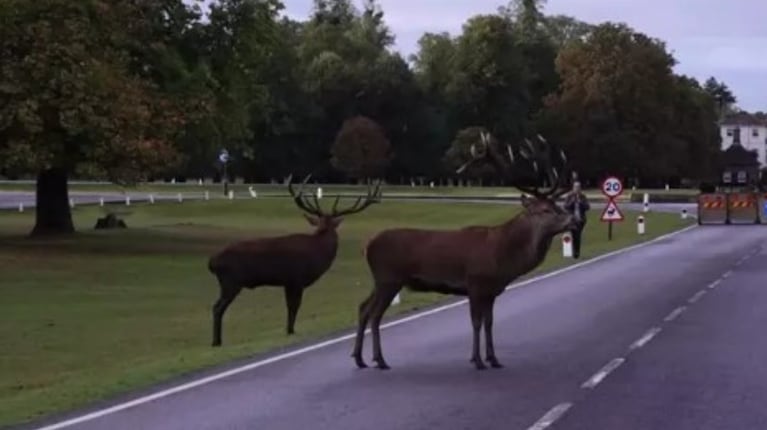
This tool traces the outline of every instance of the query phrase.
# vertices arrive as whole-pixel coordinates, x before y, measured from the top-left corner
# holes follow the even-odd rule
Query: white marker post
[[[21,213],[25,212],[24,211],[24,205],[23,203],[19,203],[18,210]]]
[[[73,199],[71,198],[70,197],[69,202],[70,208],[74,208],[75,207],[75,203]]]
[[[316,193],[317,199],[322,199],[323,193],[322,188],[320,187],[318,187]]]
[[[234,192],[235,191],[232,190],[228,191],[228,197],[231,201],[232,200],[234,199]]]
[[[687,209],[684,209],[684,207],[681,211],[681,219],[686,219],[688,218],[688,214]]]
[[[183,201],[183,197],[182,193],[178,193],[177,195],[177,199],[179,203],[182,203]]]
[[[643,212],[649,212],[649,195],[648,193],[644,193],[643,196]]]
[[[104,205],[104,199],[105,198],[101,197],[99,199],[99,204],[102,208]]]
[[[149,194],[149,198],[150,204],[154,204],[155,203],[155,199],[153,194]]]
[[[400,293],[397,293],[397,294],[393,299],[391,303],[391,305],[399,305],[401,302]]]
[[[640,235],[644,235],[646,227],[644,218],[641,214],[637,219],[637,233]]]
[[[126,195],[125,198],[125,204],[126,206],[130,206],[131,205],[131,201],[130,196]]]
[[[567,232],[562,235],[562,242],[563,258],[573,258],[573,249],[572,236],[570,232]]]
[[[257,196],[257,194],[253,187],[254,186],[249,186],[248,190],[252,198],[256,198]]]
[[[209,200],[210,196],[209,195],[209,191],[206,190],[204,193],[204,198],[206,201]]]

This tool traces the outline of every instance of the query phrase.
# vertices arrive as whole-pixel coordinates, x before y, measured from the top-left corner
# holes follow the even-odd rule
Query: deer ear
[[[304,213],[303,215],[309,223],[310,224],[313,226],[317,226],[319,223],[319,219],[316,217],[312,215]]]

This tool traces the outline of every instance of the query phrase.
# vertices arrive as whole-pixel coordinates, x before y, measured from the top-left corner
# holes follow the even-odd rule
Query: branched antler
[[[519,184],[519,177],[516,167],[518,167],[518,160],[511,145],[505,144],[506,154],[502,156],[491,143],[489,134],[481,131],[479,147],[475,144],[471,146],[470,152],[472,158],[458,169],[457,173],[463,172],[468,166],[477,161],[486,159],[516,185],[514,186],[523,192],[541,198],[557,198],[569,190],[561,188],[566,175],[562,175],[552,163],[552,151],[547,141],[542,136],[537,135],[537,145],[527,139],[523,139],[525,145],[518,150],[520,157],[529,162],[536,176],[540,175],[542,169],[548,180],[549,189],[545,189],[539,186],[529,187]],[[560,149],[556,154],[561,160],[563,168],[567,165],[567,158],[564,152]]]
[[[320,217],[332,217],[334,218],[348,215],[362,211],[372,204],[380,202],[381,190],[381,181],[376,181],[375,185],[372,189],[369,185],[366,195],[358,197],[354,204],[348,208],[340,210],[337,209],[341,196],[336,196],[330,214],[327,213],[322,209],[316,194],[312,193],[311,200],[303,194],[303,188],[311,176],[310,173],[303,181],[297,193],[293,190],[292,181],[292,174],[287,178],[288,190],[296,205],[302,210],[313,215]]]

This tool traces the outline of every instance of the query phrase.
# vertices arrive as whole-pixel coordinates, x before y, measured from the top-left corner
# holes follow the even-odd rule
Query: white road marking
[[[688,301],[690,303],[694,303],[698,301],[702,296],[706,294],[706,290],[703,290],[699,291],[691,297]]]
[[[560,418],[569,410],[573,403],[562,403],[557,405],[550,410],[527,430],[543,430],[549,427]]]
[[[667,315],[664,319],[665,322],[670,322],[677,318],[680,315],[686,310],[686,306],[680,306]]]
[[[223,379],[228,377],[259,368],[263,366],[322,349],[354,338],[356,334],[352,333],[314,344],[292,351],[234,368],[144,396],[53,424],[37,428],[34,430],[56,430],[89,421],[127,409],[147,403]],[[663,235],[651,240],[603,254],[584,261],[525,280],[507,287],[506,290],[517,288],[559,275],[600,261],[615,256],[639,249],[699,227],[695,224],[685,228]],[[380,325],[381,330],[419,319],[451,309],[468,303],[467,298],[458,301]],[[364,333],[370,333],[369,329]]]
[[[661,331],[661,327],[654,327],[649,330],[641,337],[630,346],[630,350],[633,350],[641,348],[649,342]]]
[[[624,358],[615,358],[606,365],[581,385],[581,388],[593,388],[604,380],[607,376],[621,365],[625,360]]]
[[[716,288],[722,281],[722,279],[718,279],[709,284],[707,288],[712,289]]]
[[[728,270],[728,271],[724,273],[721,277],[721,279],[725,279],[731,276],[732,274],[732,270]]]

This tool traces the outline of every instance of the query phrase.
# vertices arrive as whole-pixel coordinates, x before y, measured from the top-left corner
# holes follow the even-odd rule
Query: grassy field
[[[0,425],[17,423],[164,380],[188,371],[269,350],[354,326],[357,303],[370,291],[369,276],[360,252],[362,242],[376,231],[391,226],[456,227],[460,225],[497,223],[511,216],[517,207],[502,204],[384,203],[372,207],[366,212],[346,220],[339,229],[342,239],[337,260],[329,272],[305,294],[294,337],[284,335],[285,311],[280,289],[245,291],[232,305],[224,320],[224,347],[211,349],[210,307],[217,296],[217,285],[206,269],[207,257],[225,243],[246,236],[271,235],[310,229],[307,224],[288,200],[267,199],[263,200],[192,202],[180,204],[134,205],[127,219],[129,230],[99,233],[90,229],[101,212],[97,207],[78,206],[73,213],[81,233],[71,238],[42,241],[24,238],[32,224],[32,213],[0,212],[0,287],[2,291],[0,343]],[[606,227],[593,214],[584,237],[583,259],[640,241],[633,220],[636,214],[628,213],[627,222],[616,224],[612,242],[606,242]],[[648,213],[648,234],[640,239],[647,240],[689,224],[673,214]],[[388,316],[445,300],[445,296],[405,293],[401,305],[389,309]],[[557,241],[541,271],[568,264]],[[338,357],[354,365],[346,355]]]

